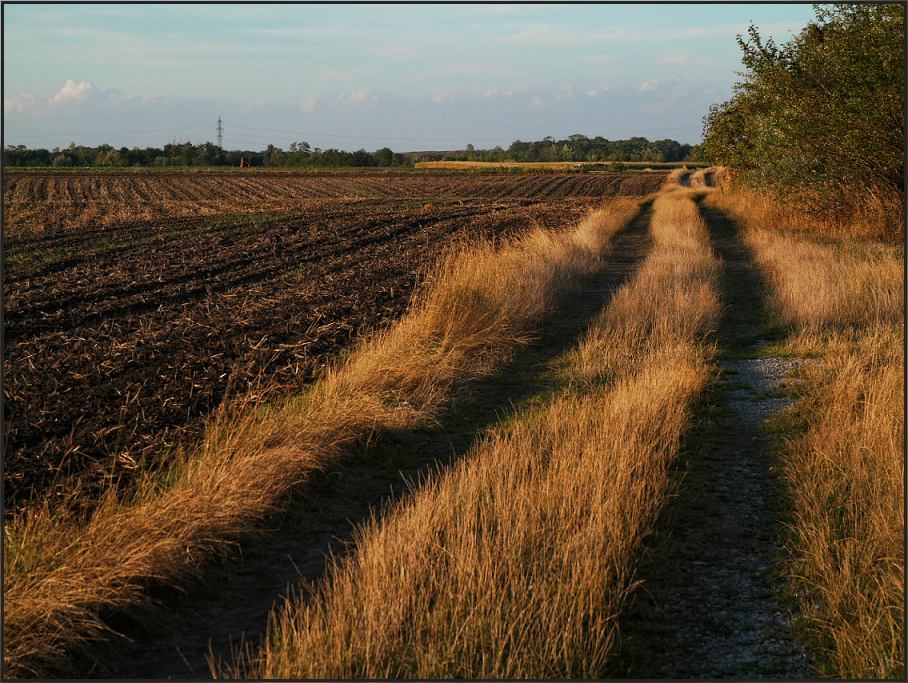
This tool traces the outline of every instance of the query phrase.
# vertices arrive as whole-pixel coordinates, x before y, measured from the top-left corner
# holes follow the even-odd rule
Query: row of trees
[[[728,102],[712,107],[705,120],[704,154],[715,162],[729,166],[747,185],[781,194],[798,202],[803,208],[833,217],[848,217],[860,203],[904,206],[904,4],[856,4],[815,7],[816,18],[797,36],[781,47],[761,37],[753,25],[747,38],[738,37],[746,70]]]
[[[406,165],[411,162],[402,154],[396,154],[386,147],[371,153],[361,150],[350,152],[333,149],[324,150],[311,148],[308,143],[292,143],[288,152],[271,144],[263,151],[239,150],[223,150],[211,143],[195,145],[187,143],[166,144],[163,148],[116,148],[106,144],[96,147],[78,146],[73,143],[62,149],[30,149],[23,146],[6,146],[3,158],[4,165],[18,167],[115,167],[148,166],[152,167],[187,166],[239,166],[241,157],[253,166],[316,166],[327,167],[350,166],[391,166]]]
[[[391,167],[412,165],[415,161],[437,160],[515,161],[520,162],[547,161],[639,161],[662,162],[700,159],[699,148],[672,140],[650,141],[642,137],[611,141],[598,137],[590,138],[578,134],[561,141],[550,137],[534,142],[515,141],[508,149],[475,150],[471,144],[461,151],[396,153],[387,147],[371,152],[313,148],[306,142],[292,142],[287,150],[270,144],[264,151],[236,150],[223,150],[211,143],[195,145],[188,142],[168,144],[161,148],[115,148],[107,144],[96,147],[78,146],[73,143],[62,149],[30,149],[23,146],[8,146],[4,149],[3,162],[6,166],[31,167],[238,166],[242,157],[253,166],[289,167]]]
[[[499,147],[489,150],[476,150],[470,145],[463,152],[425,153],[420,160],[456,160],[535,162],[581,161],[635,161],[652,162],[701,161],[700,148],[668,139],[651,141],[643,137],[635,137],[625,140],[608,140],[600,136],[590,138],[579,133],[562,140],[547,137],[540,141],[525,142],[520,140],[513,142],[507,150]]]

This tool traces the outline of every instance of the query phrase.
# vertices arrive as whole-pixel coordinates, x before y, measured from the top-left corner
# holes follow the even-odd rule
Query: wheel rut
[[[761,296],[764,286],[749,249],[741,241],[738,228],[726,215],[700,204],[710,231],[713,249],[724,263],[722,290],[724,309],[717,333],[719,353],[715,379],[699,406],[696,421],[684,443],[677,474],[677,488],[644,551],[638,574],[643,583],[621,618],[621,645],[613,675],[637,678],[808,678],[815,675],[809,667],[807,651],[791,635],[792,614],[782,598],[780,481],[763,423],[770,414],[786,407],[787,401],[778,394],[778,386],[796,361],[761,355],[769,330],[763,319]]]
[[[447,467],[464,455],[483,432],[516,406],[531,404],[558,390],[556,373],[551,370],[553,360],[573,346],[618,288],[634,274],[650,248],[649,230],[650,208],[648,203],[626,229],[612,239],[613,249],[602,272],[584,283],[579,292],[569,297],[543,329],[537,342],[520,350],[513,361],[490,378],[476,382],[441,419],[436,427],[385,434],[366,451],[352,452],[341,463],[316,477],[284,513],[269,521],[270,530],[244,540],[228,559],[205,567],[198,579],[180,589],[162,589],[158,604],[153,609],[114,617],[111,626],[124,636],[96,649],[75,668],[80,677],[179,679],[209,677],[208,656],[215,661],[231,662],[233,650],[243,641],[256,643],[264,633],[271,608],[291,589],[304,591],[324,577],[328,554],[340,555],[349,550],[355,526],[403,495],[418,478]]]

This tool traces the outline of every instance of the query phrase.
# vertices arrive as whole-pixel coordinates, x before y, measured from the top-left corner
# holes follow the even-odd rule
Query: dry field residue
[[[15,508],[52,490],[61,494],[71,488],[70,475],[85,483],[88,504],[113,481],[131,482],[142,468],[160,466],[173,445],[195,437],[207,415],[229,395],[255,400],[287,394],[308,382],[358,335],[395,319],[405,311],[414,287],[436,259],[455,242],[475,238],[502,238],[538,225],[549,228],[570,225],[609,194],[642,190],[620,178],[480,176],[475,177],[366,174],[244,176],[216,174],[8,176],[6,198],[30,191],[40,216],[74,216],[72,205],[56,206],[54,197],[66,196],[93,206],[107,194],[136,211],[166,212],[154,221],[79,226],[65,222],[26,230],[14,200],[6,209],[14,227],[4,235],[5,281],[5,502]],[[179,216],[204,200],[220,211],[268,204],[291,206],[300,199],[300,208],[193,218]],[[175,205],[155,201],[156,196],[186,196]],[[389,195],[386,199],[353,198],[356,192]]]

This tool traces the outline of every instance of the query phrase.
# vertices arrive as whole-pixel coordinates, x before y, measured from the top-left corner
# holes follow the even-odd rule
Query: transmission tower
[[[217,142],[219,149],[222,149],[222,141],[223,133],[221,117],[219,116],[218,120],[217,131]]]

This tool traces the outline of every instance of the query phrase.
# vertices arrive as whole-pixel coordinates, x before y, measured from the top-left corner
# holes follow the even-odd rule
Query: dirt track
[[[761,293],[764,287],[750,253],[738,238],[736,225],[715,209],[704,209],[715,251],[724,261],[723,294],[725,310],[719,326],[720,374],[700,405],[696,425],[685,441],[676,498],[670,503],[646,549],[638,577],[644,582],[620,620],[622,643],[615,675],[634,678],[807,678],[813,675],[805,648],[793,638],[790,625],[792,613],[781,597],[783,579],[779,573],[781,555],[778,481],[767,436],[763,428],[764,419],[787,404],[775,394],[784,375],[796,362],[759,356],[767,329],[761,315]]]

